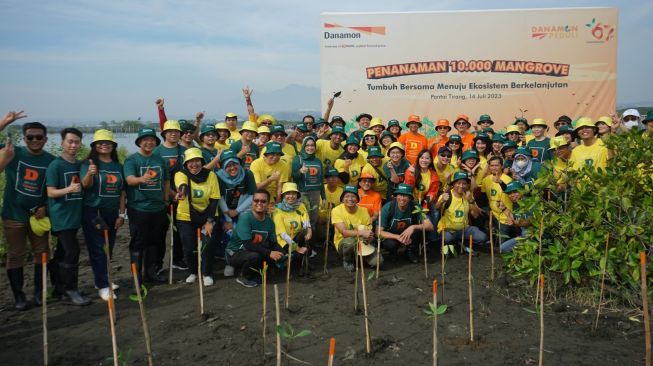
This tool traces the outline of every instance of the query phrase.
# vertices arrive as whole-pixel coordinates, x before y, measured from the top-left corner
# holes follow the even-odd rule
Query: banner
[[[586,115],[594,118],[614,112],[616,105],[617,37],[618,9],[614,8],[567,8],[561,9],[498,10],[406,13],[321,13],[321,97],[324,110],[327,101],[335,92],[342,91],[330,116],[339,115],[350,121],[363,111],[382,118],[385,123],[390,119],[405,121],[411,113],[427,118],[426,133],[433,122],[444,117],[452,122],[460,114],[468,115],[473,126],[482,114],[490,114],[497,130],[512,123],[516,117],[545,118],[551,126],[560,115],[568,115],[573,119]]]

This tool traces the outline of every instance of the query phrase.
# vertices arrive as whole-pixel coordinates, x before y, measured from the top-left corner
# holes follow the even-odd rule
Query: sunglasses
[[[459,121],[457,122],[455,122],[454,125],[461,125],[466,124],[469,122]]]
[[[451,141],[448,143],[452,144],[456,144],[460,145],[461,143],[462,142],[455,141]]]
[[[35,141],[40,141],[44,139],[44,135],[26,135],[25,138],[26,140],[30,141],[37,140]]]
[[[638,119],[637,117],[633,116],[628,116],[623,118],[624,121],[637,121]]]
[[[259,199],[253,199],[253,203],[260,204],[267,204],[268,201],[267,200]]]
[[[190,134],[193,134],[193,131],[187,130],[185,131],[184,132],[183,130],[182,135]]]
[[[452,156],[453,155],[445,154],[440,154],[439,156],[443,158],[451,158]]]

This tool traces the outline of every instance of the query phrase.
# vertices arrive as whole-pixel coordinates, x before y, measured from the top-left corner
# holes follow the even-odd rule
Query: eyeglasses
[[[377,138],[374,136],[367,136],[366,135],[365,140],[374,140]]]
[[[187,130],[185,131],[184,132],[183,130],[182,135],[190,134],[193,134],[193,131]]]
[[[456,144],[460,145],[461,143],[457,141],[451,141],[448,143],[452,144]]]
[[[44,139],[44,135],[26,135],[25,138],[26,140],[30,141],[37,140],[35,141],[40,141]]]
[[[98,141],[94,143],[97,145],[111,145],[114,143],[110,141]]]
[[[259,199],[253,199],[253,203],[258,204],[267,204],[268,201],[267,200]]]
[[[440,154],[439,156],[443,158],[451,158],[452,156],[453,155],[445,154]]]

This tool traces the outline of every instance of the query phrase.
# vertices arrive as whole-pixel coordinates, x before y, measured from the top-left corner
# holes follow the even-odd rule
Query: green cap
[[[525,147],[520,147],[516,149],[515,156],[520,155],[524,155],[530,158],[532,158],[532,154],[531,150]]]
[[[337,134],[341,134],[345,139],[347,138],[347,134],[345,132],[343,127],[339,126],[335,126],[334,128],[333,126],[329,135],[330,136],[337,133]]]
[[[486,114],[484,114],[479,117],[479,121],[476,123],[479,124],[482,122],[491,122],[489,123],[494,124],[493,120],[491,119],[490,115]]]
[[[394,192],[394,195],[405,195],[409,196],[413,198],[412,192],[413,190],[412,186],[409,185],[404,183],[400,183],[397,187]]]
[[[350,185],[346,185],[343,190],[343,192],[340,197],[340,201],[342,202],[343,198],[346,193],[352,193],[356,195],[357,199],[357,201],[360,201],[360,197],[358,193],[358,189],[354,186]]]
[[[462,143],[462,139],[460,135],[456,134],[454,134],[450,136],[448,141],[447,144],[451,142],[457,142]]]
[[[493,142],[507,143],[503,135],[499,133],[497,133],[493,136],[492,141]]]
[[[377,157],[383,158],[384,155],[383,154],[380,147],[378,146],[370,146],[368,149],[368,152],[367,159]]]
[[[495,133],[494,129],[490,127],[487,127],[483,129],[482,132],[488,134],[493,134]]]
[[[281,124],[275,124],[271,126],[270,132],[272,135],[275,134],[279,134],[279,133],[283,134],[287,136],[287,132],[285,130],[284,126]]]
[[[386,130],[381,134],[380,140],[381,140],[385,137],[391,137],[393,142],[397,141],[397,139],[390,131]]]
[[[295,129],[305,133],[308,132],[309,132],[309,130],[305,123],[301,122],[296,125]],[[323,123],[324,123],[323,119],[322,122]]]
[[[508,149],[512,148],[516,149],[517,148],[517,144],[513,141],[509,141],[511,140],[504,142],[504,145],[501,150],[503,152]]]
[[[475,142],[479,139],[485,140],[486,141],[490,141],[490,137],[485,133],[484,132],[480,132],[475,136],[474,141]]]
[[[205,134],[209,132],[216,132],[215,126],[212,124],[205,124],[200,127],[200,137]]]
[[[526,127],[526,129],[529,129],[529,125],[527,119],[522,117],[519,117],[518,119],[517,117],[513,124],[514,125],[516,125],[520,123],[524,123]]]
[[[459,180],[465,180],[470,181],[469,177],[467,173],[462,171],[457,171],[459,172],[455,172],[453,176],[452,183],[454,183]]]
[[[473,158],[478,160],[479,158],[478,154],[475,150],[469,149],[462,153],[461,161],[464,161]]]
[[[523,187],[522,183],[518,181],[513,181],[509,183],[508,183],[504,191],[504,193],[510,193],[516,191],[521,190]]]
[[[573,134],[574,132],[573,127],[569,126],[570,125],[566,125],[561,127],[560,128],[556,134],[555,136],[559,136],[563,134],[568,134],[566,133]]]
[[[388,122],[388,128],[392,126],[399,126],[401,130],[401,126],[398,120],[394,119],[393,119],[389,121]]]
[[[323,124],[326,124],[326,120],[324,120],[324,118],[319,117],[317,121],[314,122],[314,126],[317,127]],[[307,131],[304,132],[308,132],[308,126],[307,128],[306,126],[307,130]],[[299,123],[298,126],[296,127],[299,127]]]
[[[360,120],[361,119],[365,117],[371,120],[373,118],[370,114],[366,113],[362,113],[360,114],[356,117],[356,121],[359,122]]]
[[[161,141],[159,137],[158,137],[153,129],[148,127],[143,127],[139,129],[137,137],[135,141],[135,145],[139,146],[140,140],[145,137],[150,136],[154,137],[156,139],[156,143],[157,147],[159,145]]]
[[[331,176],[339,177],[339,172],[334,168],[329,166],[326,171],[325,176],[326,177],[333,177]]]
[[[344,119],[340,116],[333,116],[329,125],[333,127],[334,123],[342,123],[343,126],[346,123]]]
[[[648,122],[653,121],[653,109],[652,109],[648,111],[645,117],[642,121],[643,124],[647,124]]]
[[[275,141],[271,141],[271,142],[266,143],[265,147],[266,151],[265,151],[264,155],[274,154],[278,154],[282,156],[284,155],[281,144]]]
[[[194,132],[196,129],[196,127],[191,123],[185,120],[179,120],[182,132],[189,131]]]
[[[353,135],[348,136],[345,144],[345,148],[348,145],[357,145],[357,147],[360,143],[360,142],[356,137],[356,136],[352,134]]]

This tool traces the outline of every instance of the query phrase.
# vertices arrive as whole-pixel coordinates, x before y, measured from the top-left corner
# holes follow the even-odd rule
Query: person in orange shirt
[[[456,119],[454,123],[454,127],[458,132],[462,139],[463,147],[463,151],[473,148],[474,144],[474,135],[468,131],[470,130],[471,124],[467,115],[461,114]]]
[[[378,218],[381,207],[382,200],[380,194],[372,189],[375,179],[373,175],[369,173],[363,173],[358,180],[359,184],[359,189],[358,191],[360,199],[358,203],[359,206],[367,209],[372,222],[375,222]]]
[[[437,135],[429,140],[429,149],[431,152],[431,156],[436,156],[440,148],[446,145],[449,139],[448,134],[451,130],[450,122],[446,119],[441,119],[437,121],[435,128]]]
[[[419,133],[418,131],[422,126],[422,124],[419,116],[415,115],[410,115],[408,119],[407,126],[409,130],[407,133],[401,135],[398,139],[399,142],[403,144],[405,148],[406,157],[412,165],[414,164],[420,151],[428,147],[428,142],[425,136]]]

